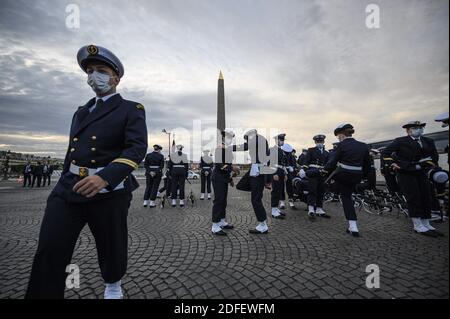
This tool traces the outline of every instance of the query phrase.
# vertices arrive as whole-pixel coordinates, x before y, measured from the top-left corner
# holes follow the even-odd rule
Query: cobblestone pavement
[[[346,224],[339,204],[331,203],[325,207],[333,219],[310,222],[307,217],[304,204],[297,203],[299,210],[287,210],[287,220],[269,220],[270,234],[263,236],[250,235],[247,230],[255,226],[256,220],[251,207],[248,193],[230,190],[228,211],[229,221],[237,227],[229,232],[229,237],[215,237],[210,234],[211,201],[197,201],[195,207],[156,209],[142,208],[143,187],[135,192],[129,216],[129,270],[123,281],[125,298],[449,298],[449,255],[448,224],[439,224],[437,228],[447,235],[443,238],[428,238],[412,233],[410,221],[395,214],[377,216],[359,212],[361,238],[352,238],[344,232]],[[0,298],[22,298],[26,288],[32,260],[36,248],[39,229],[49,189],[23,189],[14,182],[0,182]],[[81,288],[65,292],[67,298],[102,298],[103,284],[98,267],[93,237],[86,226],[78,242],[72,261],[80,266]],[[366,267],[369,263],[380,266],[380,289],[366,289]],[[198,193],[199,185],[195,182],[186,188]],[[265,191],[265,207],[269,207],[270,194]]]

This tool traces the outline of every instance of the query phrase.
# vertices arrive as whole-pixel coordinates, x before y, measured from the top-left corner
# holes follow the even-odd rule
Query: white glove
[[[306,177],[306,174],[304,170],[302,168],[299,172],[298,176],[303,179],[304,178]]]
[[[292,166],[289,166],[288,169],[288,170],[291,174],[294,170]]]

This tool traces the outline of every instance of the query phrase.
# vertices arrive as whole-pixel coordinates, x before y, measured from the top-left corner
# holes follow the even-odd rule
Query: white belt
[[[183,168],[186,166],[182,165],[173,165],[173,167],[176,167],[181,168],[179,167]]]
[[[426,157],[428,158],[424,158],[420,160],[419,159],[419,163],[428,161],[432,161],[432,158],[430,157]]]
[[[203,167],[200,169],[208,170],[212,168],[209,167]]]
[[[149,166],[149,168],[160,168],[160,166]]]
[[[98,172],[104,169],[104,167],[94,168],[81,167],[73,164],[70,164],[69,170],[72,174],[85,177],[94,175]],[[121,183],[117,185],[117,186],[113,191],[121,189],[125,188],[124,187],[124,182],[122,181]],[[104,188],[98,193],[106,193],[111,192],[105,188]]]
[[[320,168],[318,169],[325,167],[320,165],[314,164],[312,164],[308,166],[311,168]]]
[[[362,167],[358,166],[354,166],[343,164],[339,162],[338,161],[337,166],[344,169],[358,171],[362,171]]]

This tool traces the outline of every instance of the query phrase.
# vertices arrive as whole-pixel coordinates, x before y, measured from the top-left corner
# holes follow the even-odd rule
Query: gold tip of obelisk
[[[223,77],[222,71],[220,71],[219,75],[219,79],[221,80],[225,79]]]

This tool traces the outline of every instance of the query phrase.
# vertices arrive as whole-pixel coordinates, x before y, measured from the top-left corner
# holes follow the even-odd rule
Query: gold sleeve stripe
[[[131,166],[134,170],[138,169],[138,164],[137,164],[134,162],[128,159],[124,158],[118,158],[112,161],[112,162],[125,164]]]
[[[388,158],[383,158],[383,160],[395,160],[393,158],[387,157]]]

